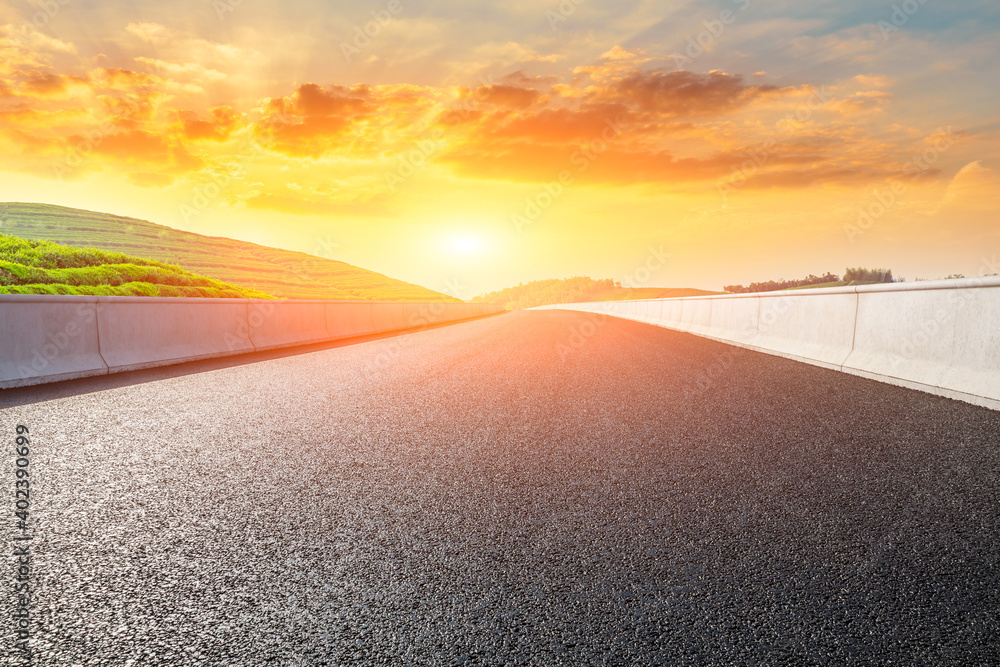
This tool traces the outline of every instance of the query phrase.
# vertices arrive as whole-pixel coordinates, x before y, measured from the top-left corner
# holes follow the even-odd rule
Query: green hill
[[[42,294],[230,298],[274,298],[265,293],[232,285],[164,263],[91,248],[75,248],[43,240],[31,240],[0,234],[0,294]]]
[[[339,261],[222,237],[212,237],[179,230],[142,220],[51,205],[24,203],[0,203],[0,232],[28,239],[44,239],[76,247],[93,247],[107,251],[124,253],[178,266],[201,275],[282,298],[408,301],[459,301],[447,295]]]
[[[709,295],[718,293],[703,290],[687,288],[664,288],[660,287],[632,288],[623,287],[617,282],[609,279],[597,280],[587,277],[574,277],[566,279],[552,279],[535,281],[478,296],[472,301],[481,302],[501,303],[509,310],[521,309],[548,304],[680,297]]]

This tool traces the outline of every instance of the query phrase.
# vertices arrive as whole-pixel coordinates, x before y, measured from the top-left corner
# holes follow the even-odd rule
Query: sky
[[[627,285],[721,289],[723,285],[842,272],[846,266],[883,267],[906,279],[1000,273],[1000,4],[996,0],[808,3],[787,1],[498,0],[494,2],[257,0],[145,1],[34,0],[0,4],[0,201],[44,202],[130,216],[208,235],[231,237],[338,259],[463,298],[532,280],[583,275],[618,280]]]

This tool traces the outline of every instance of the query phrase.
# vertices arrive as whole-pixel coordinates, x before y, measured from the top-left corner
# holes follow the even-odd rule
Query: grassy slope
[[[240,298],[272,298],[268,294],[232,285],[196,274],[168,264],[91,248],[75,248],[48,241],[31,240],[0,234],[0,293],[17,294],[44,294]]]
[[[723,293],[691,288],[662,288],[658,287],[638,288],[627,288],[623,287],[603,290],[594,295],[596,301],[606,301],[663,298],[669,298],[712,295]]]
[[[284,298],[432,301],[458,301],[452,297],[342,262],[226,238],[206,236],[136,219],[44,204],[0,203],[0,232],[30,239],[46,239],[73,246],[89,246],[111,251],[122,252],[174,264],[199,274]]]

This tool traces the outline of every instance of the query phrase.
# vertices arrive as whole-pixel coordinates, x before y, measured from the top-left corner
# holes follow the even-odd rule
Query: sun
[[[486,249],[486,244],[483,238],[471,235],[456,235],[446,239],[445,243],[445,247],[449,254],[456,257],[466,258],[475,257],[482,255]]]

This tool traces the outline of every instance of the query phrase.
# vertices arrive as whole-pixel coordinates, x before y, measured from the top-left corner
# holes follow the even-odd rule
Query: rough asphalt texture
[[[173,377],[167,373],[122,386],[80,383],[77,394],[40,401],[30,390],[9,390],[0,422],[12,443],[15,423],[26,423],[32,431],[36,665],[538,664],[998,664],[1000,652],[1000,413],[634,322],[568,312],[517,312],[410,335]],[[13,453],[4,468],[12,488]]]

